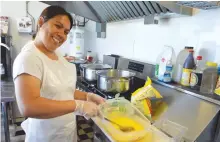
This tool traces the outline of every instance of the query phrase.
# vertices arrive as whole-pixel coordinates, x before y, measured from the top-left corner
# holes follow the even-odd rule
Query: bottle
[[[166,68],[166,70],[164,74],[163,81],[163,82],[170,83],[172,79],[172,67],[173,69],[172,61],[169,60],[167,63]]]
[[[212,62],[208,62],[207,61],[206,66],[203,72],[202,82],[201,83],[200,92],[207,94],[213,94],[214,92],[215,86],[216,88],[217,76],[218,76],[217,73],[217,63]]]
[[[194,51],[195,50],[189,50],[189,52],[188,56],[185,61],[183,65],[183,68],[181,80],[181,85],[185,86],[189,86],[190,80],[191,71],[195,68],[195,63],[193,55]]]
[[[166,67],[168,63],[169,61],[170,63],[168,64],[172,64],[173,65],[175,61],[175,53],[172,47],[170,46],[165,46],[164,50],[161,53],[158,58],[158,80],[163,81],[164,79],[164,74],[166,71]]]
[[[202,60],[202,56],[197,56],[196,61],[196,66],[194,70],[192,70],[190,80],[190,85],[192,89],[199,90],[201,85],[202,77],[202,75],[203,71],[201,62]]]
[[[185,61],[188,56],[189,52],[189,50],[193,50],[193,47],[188,46],[184,46],[186,47],[181,51],[180,52],[177,57],[177,58],[173,71],[173,81],[177,83],[180,83],[181,81],[182,73],[183,69],[183,65]]]
[[[87,54],[86,59],[88,62],[92,62],[93,60],[92,52],[91,51],[87,51]]]

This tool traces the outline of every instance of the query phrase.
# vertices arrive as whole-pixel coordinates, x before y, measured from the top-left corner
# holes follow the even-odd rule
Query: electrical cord
[[[34,32],[35,22],[35,20],[33,16],[29,13],[28,8],[28,3],[31,1],[26,1],[26,15],[28,18],[28,14],[29,15],[31,19],[33,24],[31,25],[33,25],[32,28],[32,32]]]

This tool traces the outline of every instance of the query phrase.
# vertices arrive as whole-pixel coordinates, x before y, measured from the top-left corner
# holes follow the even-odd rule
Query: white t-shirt
[[[13,65],[13,77],[14,79],[18,76],[24,73],[28,74],[37,78],[40,79],[41,83],[40,96],[48,99],[57,100],[72,100],[74,99],[73,95],[75,90],[76,80],[76,70],[75,65],[68,62],[62,55],[57,52],[58,60],[53,60],[49,58],[36,47],[33,42],[28,42],[23,48],[20,54],[16,58]],[[62,116],[50,119],[38,119],[30,118],[24,122],[23,127],[26,133],[26,141],[35,142],[43,141],[46,142],[52,141],[57,142],[60,140],[68,142],[70,140],[75,129],[75,113],[71,113]]]
[[[13,77],[14,79],[19,75],[26,73],[35,77],[36,77],[41,80],[41,96],[46,98],[53,99],[53,98],[47,91],[51,86],[52,88],[53,89],[49,91],[51,91],[56,93],[57,89],[62,89],[58,91],[72,89],[70,90],[75,91],[76,79],[76,69],[74,64],[70,63],[58,52],[56,52],[57,55],[59,59],[57,60],[53,60],[49,58],[43,53],[38,49],[35,46],[33,42],[30,42],[23,47],[21,52],[16,58],[13,65]]]

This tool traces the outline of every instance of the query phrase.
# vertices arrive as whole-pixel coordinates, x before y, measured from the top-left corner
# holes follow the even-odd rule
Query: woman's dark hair
[[[70,29],[72,28],[73,24],[73,19],[70,13],[69,14],[66,10],[59,6],[50,6],[46,8],[45,8],[41,14],[41,15],[39,16],[44,18],[44,22],[46,22],[50,19],[58,15],[65,15],[67,16],[69,20],[71,25],[70,24]],[[33,36],[33,40],[34,39],[38,31],[38,25],[37,28],[36,32]]]

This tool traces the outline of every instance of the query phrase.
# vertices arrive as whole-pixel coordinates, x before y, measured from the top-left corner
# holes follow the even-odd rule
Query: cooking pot
[[[82,64],[80,65],[81,69],[81,73],[82,77],[84,77],[86,80],[91,81],[96,81],[97,79],[96,71],[97,73],[97,71],[110,69],[113,68],[109,65],[107,64]]]
[[[110,69],[108,70],[98,71],[97,74],[97,85],[99,89],[105,92],[109,92],[122,93],[126,92],[130,89],[130,85],[131,85],[133,81],[133,77],[135,76],[135,73],[125,70]]]

